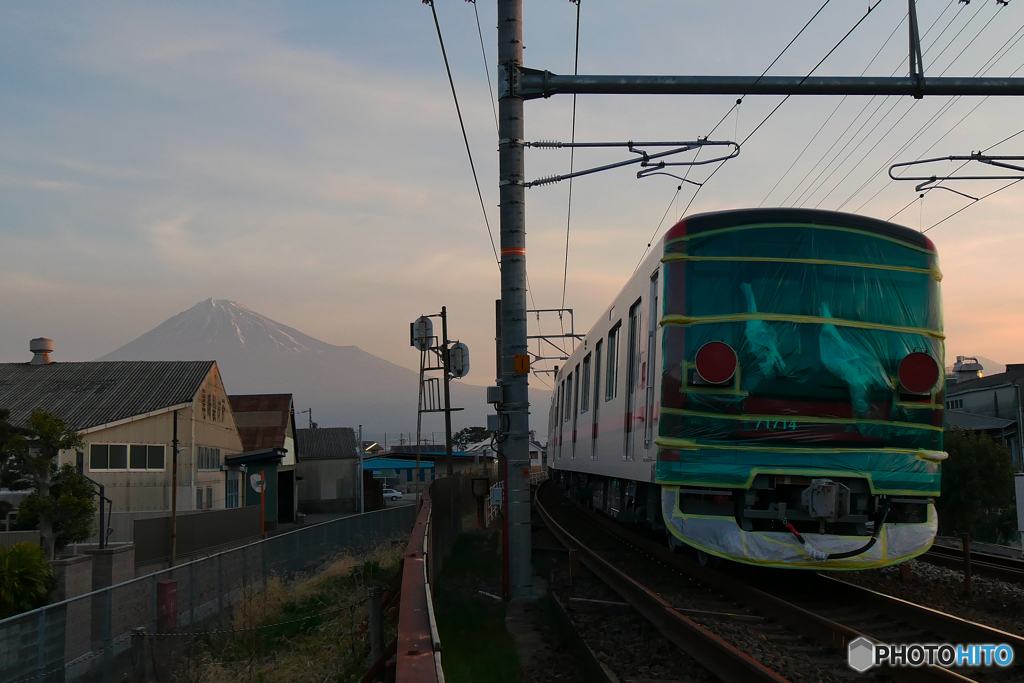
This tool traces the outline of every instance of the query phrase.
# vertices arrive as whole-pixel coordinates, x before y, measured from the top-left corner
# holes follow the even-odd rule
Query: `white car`
[[[384,489],[383,494],[386,499],[390,499],[392,501],[397,501],[403,499],[403,494],[393,489]]]

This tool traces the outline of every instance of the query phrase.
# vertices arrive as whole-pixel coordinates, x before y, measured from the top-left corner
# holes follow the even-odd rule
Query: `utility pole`
[[[177,511],[178,450],[179,443],[178,436],[178,412],[176,409],[173,414],[172,449],[171,515],[171,541],[169,565],[173,567],[176,562]]]
[[[508,420],[501,436],[506,466],[505,494],[508,501],[509,591],[512,598],[530,596],[532,591],[529,476],[529,457],[527,437],[529,430],[528,395],[528,360],[525,373],[521,362],[517,363],[517,356],[527,355],[525,194],[524,131],[524,100],[514,86],[503,88],[499,99],[500,248],[501,262],[501,364],[499,370],[502,389],[502,402],[498,404],[499,412]],[[522,0],[498,0],[498,70],[513,78],[518,77],[523,59],[522,28]]]
[[[447,328],[446,306],[442,306],[441,312],[442,328],[442,355],[445,429],[446,445],[446,473],[450,478],[453,474],[453,455],[451,423],[450,384],[450,361],[449,342]]]
[[[360,473],[359,477],[360,493],[360,513],[365,513],[365,500],[364,461],[364,453],[362,439],[362,427],[361,423],[358,427],[358,442],[357,449],[359,460],[359,469]]]

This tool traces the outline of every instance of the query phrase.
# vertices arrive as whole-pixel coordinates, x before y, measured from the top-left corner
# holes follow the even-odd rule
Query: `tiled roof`
[[[297,449],[303,461],[315,459],[346,458],[358,458],[355,432],[350,428],[315,428],[313,429],[300,429],[296,430]]]
[[[284,448],[292,413],[292,394],[261,394],[259,395],[234,395],[228,397],[237,429],[243,446],[245,452],[268,448]]]
[[[21,363],[0,364],[0,408],[10,410],[10,422],[23,426],[34,408],[44,408],[64,418],[72,429],[82,430],[192,401],[207,376],[215,365],[215,361],[97,361],[93,362],[56,362],[44,365]]]

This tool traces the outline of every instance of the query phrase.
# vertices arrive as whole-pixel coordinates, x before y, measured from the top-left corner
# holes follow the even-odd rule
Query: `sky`
[[[8,5],[0,38],[0,362],[29,360],[28,339],[41,335],[55,339],[55,360],[90,360],[104,355],[207,297],[231,299],[331,344],[354,345],[411,369],[419,358],[408,345],[408,322],[448,306],[451,336],[468,343],[474,361],[469,383],[488,384],[493,375],[493,308],[500,282],[462,140],[429,6],[416,2],[97,2],[40,2]],[[567,183],[527,190],[528,268],[533,305],[560,307],[565,269],[565,306],[574,309],[577,332],[589,328],[629,277],[648,245],[682,214],[761,205],[798,205],[852,211],[924,229],[972,201],[952,192],[934,190],[918,201],[913,182],[887,182],[888,163],[982,150],[1021,130],[1020,104],[1010,99],[791,97],[697,193],[664,176],[637,180],[634,168],[604,172],[574,182],[566,267]],[[821,6],[821,2],[586,0],[580,12],[579,73],[760,75]],[[976,203],[928,232],[941,254],[948,359],[960,353],[1024,363],[1024,281],[1021,277],[1023,182]],[[644,140],[744,139],[783,98],[700,96],[594,96],[576,99],[577,141]],[[926,76],[1024,75],[1024,2],[925,0],[918,2]],[[498,231],[496,134],[486,73],[496,85],[496,3],[478,2],[487,67],[482,54],[472,2],[437,0],[437,10],[492,230]],[[815,72],[815,76],[906,73],[906,3],[883,0]],[[524,0],[525,65],[561,73],[573,71],[576,5]],[[864,15],[867,3],[831,2],[767,73],[805,76]],[[572,123],[571,95],[526,103],[527,139],[569,140]],[[529,179],[569,170],[565,150],[527,150]],[[626,158],[620,149],[576,153],[576,169]],[[964,181],[955,188],[976,198],[999,188],[1005,181]],[[992,154],[1024,155],[1024,134],[993,149]],[[688,176],[702,182],[715,167],[704,165]]]

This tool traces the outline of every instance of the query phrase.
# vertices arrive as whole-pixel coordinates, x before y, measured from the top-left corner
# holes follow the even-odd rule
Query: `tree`
[[[463,448],[470,444],[476,443],[487,440],[491,437],[491,433],[485,427],[468,427],[457,432],[452,438],[453,445]]]
[[[34,491],[22,501],[19,511],[19,526],[32,523],[41,533],[40,543],[48,560],[53,559],[56,551],[71,543],[85,540],[92,534],[92,521],[95,509],[91,484],[69,464],[58,469],[57,462],[59,452],[84,447],[84,440],[62,418],[46,410],[37,408],[30,414],[26,433],[14,435],[7,443],[16,464],[32,484]]]
[[[27,430],[16,427],[9,422],[9,411],[5,409],[0,409],[0,487],[16,490],[26,488],[30,485],[18,467],[15,458],[13,458],[9,444],[15,436],[25,434]]]
[[[5,618],[34,609],[45,604],[54,584],[54,574],[46,561],[42,548],[33,544],[21,542],[6,548],[0,548],[0,618]]]
[[[1008,542],[1015,535],[1016,519],[1012,459],[1007,449],[993,441],[987,434],[971,432],[959,429],[945,431],[945,447],[950,456],[942,465],[941,496],[937,502],[940,530],[943,534],[955,535],[967,533],[974,539],[995,543]]]

